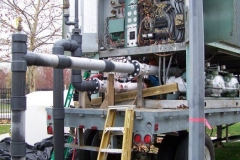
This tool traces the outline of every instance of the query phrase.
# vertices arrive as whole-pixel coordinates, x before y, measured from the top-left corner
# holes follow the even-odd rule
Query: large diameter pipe
[[[65,63],[65,68],[68,68],[82,70],[80,69],[87,70],[93,70],[105,72],[111,72],[128,73],[130,74],[135,72],[136,66],[132,63],[124,63],[105,60],[99,60],[86,58],[72,57],[67,56],[63,55],[57,55],[45,54],[29,52],[25,55],[25,59],[27,60],[28,65],[46,66],[51,67],[58,68],[59,65],[63,66],[62,63]],[[138,62],[140,69],[139,73],[141,74],[152,75],[157,75],[158,73],[158,67],[145,64],[142,64]]]
[[[20,33],[16,33],[12,35],[12,64],[11,68],[12,72],[12,85],[11,106],[12,114],[11,121],[12,119],[11,133],[12,131],[11,138],[10,148],[11,158],[13,160],[24,160],[25,158],[26,153],[25,132],[25,121],[26,99],[25,93],[26,81],[26,75],[27,65],[26,61],[23,57],[27,52],[27,44],[26,46],[27,39],[27,35],[25,34]]]

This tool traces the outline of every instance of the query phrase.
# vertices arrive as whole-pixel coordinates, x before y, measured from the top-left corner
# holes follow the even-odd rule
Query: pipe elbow
[[[53,47],[62,47],[66,49],[70,48],[70,40],[62,39],[60,40],[59,40],[56,42],[55,42]]]
[[[90,93],[90,94],[94,93],[92,94],[98,93],[100,86],[99,88],[99,83],[97,79],[92,79],[94,80],[85,81],[79,82],[81,81],[77,82],[73,82],[73,81],[71,82],[74,88],[79,91],[81,92],[85,92],[86,91]]]
[[[60,48],[65,51],[75,51],[79,46],[77,42],[72,40],[62,39],[54,43],[53,49],[56,48]]]

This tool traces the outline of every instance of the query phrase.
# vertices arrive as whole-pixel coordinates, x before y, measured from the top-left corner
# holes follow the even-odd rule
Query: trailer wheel
[[[101,140],[99,136],[99,132],[98,130],[92,140],[91,146],[99,147],[101,142]],[[92,151],[90,151],[90,159],[88,160],[96,160],[98,155],[98,152]]]
[[[99,130],[95,135],[92,141],[91,147],[92,146],[99,147],[101,142],[101,138],[98,136],[100,136],[99,134]],[[112,159],[116,160],[120,160],[121,158],[120,154],[108,154],[107,160],[114,160]],[[98,152],[92,151],[90,151],[90,159],[88,160],[96,160],[98,155]]]
[[[84,143],[85,145],[89,145],[90,146],[92,142],[93,138],[97,132],[96,130],[94,130],[88,129],[84,131]],[[89,160],[90,158],[90,151],[83,150],[79,150],[79,158],[80,156],[82,160]]]
[[[181,140],[179,145],[178,146],[175,156],[175,160],[188,160],[188,136],[185,137]],[[203,160],[215,160],[215,156],[214,149],[212,141],[208,135],[206,133],[205,138],[205,157],[204,155],[205,159]]]
[[[174,160],[175,158],[175,153],[177,149],[180,139],[180,136],[176,136],[166,135],[163,139],[159,147],[158,156],[158,160]]]

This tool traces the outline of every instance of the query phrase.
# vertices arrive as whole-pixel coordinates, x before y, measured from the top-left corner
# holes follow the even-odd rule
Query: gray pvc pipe
[[[54,152],[54,158],[57,160],[64,160],[64,117],[65,119],[64,109],[63,90],[64,92],[63,75],[63,69],[61,68],[54,68],[53,71],[53,82],[54,80],[53,87],[53,132]],[[58,42],[54,44],[53,50],[53,54],[55,54],[58,56],[64,55],[65,43],[62,43],[60,46],[59,43],[60,42]]]
[[[85,70],[89,70],[104,71],[107,67],[106,62],[102,60],[91,59],[87,58],[72,57],[64,56],[64,55],[61,57],[65,57],[68,62],[69,60],[69,66],[66,68],[76,69],[81,70],[81,69]],[[43,66],[56,67],[58,66],[60,62],[59,59],[62,58],[57,55],[45,54],[29,52],[25,55],[25,59],[27,60],[28,65],[34,65]],[[124,63],[111,61],[107,61],[110,63],[114,65],[114,70],[113,68],[112,72],[126,73],[130,73],[134,72],[134,65],[130,63]],[[150,75],[157,75],[158,73],[158,66],[151,66],[147,65],[145,66],[149,66],[149,71],[145,74]]]
[[[20,33],[14,33],[12,36],[12,64],[11,68],[12,72],[12,87],[11,104],[12,116],[11,118],[12,122],[11,133],[12,131],[10,147],[11,159],[14,160],[24,160],[25,158],[26,153],[25,132],[25,121],[26,99],[25,93],[26,85],[26,75],[27,65],[26,61],[23,57],[27,52],[27,44],[26,46],[27,39],[27,35]]]

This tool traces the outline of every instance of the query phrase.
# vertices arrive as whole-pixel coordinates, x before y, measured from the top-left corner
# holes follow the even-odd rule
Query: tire
[[[99,147],[101,142],[101,138],[99,136],[99,131],[98,131],[93,138],[91,146],[98,147]],[[107,160],[120,160],[121,158],[120,154],[108,154]],[[87,160],[96,160],[98,155],[98,152],[92,151],[90,151],[90,159]]]
[[[188,136],[185,136],[180,142],[176,151],[175,158],[175,160],[188,160],[188,138],[189,140]],[[206,133],[205,138],[205,159],[203,160],[215,160],[214,146],[213,145],[212,141],[208,135]]]
[[[97,132],[96,130],[87,129],[86,131],[85,129],[84,136],[84,143],[85,145],[90,146],[94,137]],[[82,160],[90,160],[90,151],[83,150],[79,150],[79,158]]]
[[[180,139],[181,139],[180,136],[176,136],[166,135],[163,139],[159,147],[158,154],[158,160],[173,160],[175,159],[175,155]]]
[[[92,146],[99,147],[101,142],[101,139],[99,137],[99,131],[98,131],[93,138],[91,145]],[[92,151],[90,151],[90,159],[88,160],[96,160],[98,155],[98,152]]]

